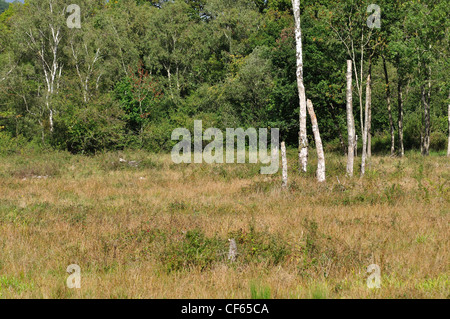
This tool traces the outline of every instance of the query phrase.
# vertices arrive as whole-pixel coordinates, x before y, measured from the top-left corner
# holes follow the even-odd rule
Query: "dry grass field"
[[[135,152],[106,153],[90,157],[51,152],[44,154],[28,153],[2,156],[0,166],[0,298],[450,298],[450,160],[442,156],[423,157],[416,153],[408,153],[405,159],[373,156],[364,179],[345,177],[345,157],[327,153],[327,183],[317,184],[314,175],[316,161],[312,149],[308,175],[302,176],[297,173],[296,150],[289,150],[289,189],[282,192],[280,175],[264,176],[259,174],[260,164],[174,165],[169,156]],[[66,288],[67,268],[71,263],[81,266],[81,289]],[[366,272],[369,264],[378,264],[381,270],[381,289],[368,289],[366,281],[370,274]],[[235,238],[239,254],[234,264],[227,260],[230,238]],[[142,162],[137,168],[119,162],[119,157]]]

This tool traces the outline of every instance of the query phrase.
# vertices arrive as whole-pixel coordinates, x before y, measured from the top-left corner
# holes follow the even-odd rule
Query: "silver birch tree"
[[[347,119],[348,141],[347,166],[347,170],[346,170],[348,177],[353,177],[354,157],[355,146],[356,140],[355,131],[355,127],[353,111],[352,88],[352,61],[347,59],[347,70],[346,77],[347,81],[346,100]]]
[[[325,171],[325,160],[323,148],[317,121],[312,102],[309,100],[307,100],[307,107],[311,120],[312,124],[312,128],[315,140],[316,149],[318,158],[317,173],[316,172],[318,182],[323,182],[326,180]]]
[[[295,25],[296,52],[297,70],[296,72],[299,97],[300,102],[299,123],[299,170],[306,173],[307,169],[308,145],[306,127],[306,114],[307,110],[305,89],[303,79],[303,60],[302,37],[300,15],[300,0],[292,0],[292,4],[294,13]]]

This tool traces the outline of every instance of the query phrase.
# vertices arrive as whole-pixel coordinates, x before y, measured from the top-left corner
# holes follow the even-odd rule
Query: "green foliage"
[[[135,72],[131,67],[128,72],[128,76],[120,82],[118,84],[115,89],[116,99],[118,99],[125,114],[124,119],[127,123],[128,129],[136,133],[142,133],[145,125],[152,116],[156,117],[154,113],[162,94],[158,89],[158,84],[146,70],[145,71],[142,61]]]
[[[171,150],[174,144],[171,140],[171,135],[172,131],[176,128],[169,120],[164,118],[158,121],[153,121],[144,127],[142,134],[142,144],[144,149],[154,152],[158,152],[162,151],[167,152]]]
[[[162,257],[162,261],[169,272],[173,271],[188,270],[192,268],[203,270],[209,267],[212,263],[218,259],[218,255],[224,247],[224,242],[217,238],[208,238],[199,230],[188,230],[185,234],[182,240],[174,243],[170,245]]]
[[[82,29],[70,29],[66,27],[65,1],[55,0],[52,13],[44,0],[29,0],[26,5],[16,3],[7,7],[4,0],[0,0],[0,114],[8,114],[7,118],[0,117],[0,125],[9,136],[77,153],[92,153],[106,149],[137,148],[157,152],[170,150],[173,144],[170,138],[171,131],[178,127],[190,127],[194,119],[208,120],[207,127],[278,127],[288,146],[298,145],[298,120],[299,104],[296,73],[296,52],[291,0],[245,0],[157,1],[125,0],[103,3],[93,0],[82,0]],[[402,88],[404,103],[404,143],[406,149],[418,149],[423,128],[421,88],[430,84],[431,148],[437,151],[445,149],[448,126],[447,111],[449,86],[447,78],[449,43],[448,23],[449,7],[446,1],[382,1],[378,3],[382,10],[382,28],[371,30],[366,25],[368,1],[301,1],[301,18],[306,95],[314,104],[324,145],[327,151],[342,151],[341,140],[346,142],[345,65],[349,52],[338,36],[347,39],[370,39],[364,58],[364,73],[371,53],[373,82],[372,121],[373,151],[383,153],[391,151],[382,55],[386,58],[392,96],[392,113],[398,142],[398,87]],[[51,25],[59,30],[60,40],[55,58],[47,40],[52,38]],[[53,85],[46,84],[53,58],[61,68],[61,76],[57,71]],[[358,132],[360,124],[356,85],[360,80],[354,79],[354,113]],[[359,45],[354,42],[356,56],[361,54]],[[313,140],[310,127],[309,140]]]
[[[10,290],[14,291],[18,294],[34,289],[34,283],[32,283],[28,282],[28,278],[27,278],[22,274],[20,277],[6,276],[5,275],[0,277],[0,296],[1,298],[5,291]]]
[[[449,137],[445,135],[442,131],[436,131],[431,133],[430,138],[430,148],[436,151],[446,150],[446,149],[448,145],[448,139]]]
[[[228,247],[229,243],[227,239],[223,239],[217,236],[207,237],[201,230],[196,229],[183,232],[183,236],[179,239],[165,243],[159,257],[164,267],[168,272],[179,271],[194,269],[205,270],[210,268],[214,263],[227,262]],[[273,265],[277,265],[284,261],[288,254],[289,250],[287,243],[280,238],[267,232],[256,232],[252,226],[248,231],[239,230],[230,233],[230,237],[236,240],[238,252],[237,260],[237,264],[259,263],[262,262]],[[270,291],[263,290],[255,293],[270,297]],[[178,210],[182,203],[171,203]]]
[[[276,265],[283,262],[289,252],[289,248],[287,244],[283,239],[264,231],[257,231],[251,223],[248,230],[241,229],[237,231],[230,233],[230,237],[235,239],[238,247],[239,255],[238,259],[243,263],[256,262],[263,262],[272,265]]]
[[[8,3],[4,0],[0,0],[0,14],[4,11],[9,7],[9,3]]]
[[[108,149],[120,148],[123,144],[124,140],[124,127],[125,123],[120,119],[122,114],[117,104],[111,101],[111,100],[92,102],[89,107],[81,106],[68,106],[66,111],[59,120],[54,132],[52,142],[55,147],[66,149],[73,153],[82,153],[89,154]]]
[[[311,289],[311,298],[314,299],[327,299],[328,293],[326,286],[322,285],[317,285]]]
[[[252,281],[250,284],[251,299],[270,299],[271,297],[271,291],[270,286],[262,286],[256,282]]]
[[[5,155],[13,153],[18,153],[26,147],[28,142],[23,136],[13,137],[7,132],[1,131],[0,129],[0,154]]]

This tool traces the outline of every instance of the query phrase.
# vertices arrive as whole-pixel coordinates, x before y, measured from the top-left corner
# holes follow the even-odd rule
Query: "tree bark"
[[[370,90],[371,82],[371,75],[370,71],[367,78],[366,89],[366,93],[365,114],[365,119],[363,135],[362,157],[361,168],[361,175],[362,177],[365,173],[365,165],[367,157],[367,143],[368,137],[369,115],[369,110],[371,98],[371,88]]]
[[[372,54],[369,59],[369,63],[368,74],[370,77],[370,81],[367,82],[366,93],[366,104],[368,108],[368,118],[366,119],[367,123],[367,155],[366,159],[370,159],[371,157],[371,118],[372,112],[371,105],[372,107],[371,101],[372,93],[372,82],[371,78],[372,70],[372,58],[373,54]],[[370,166],[370,161],[369,164]]]
[[[422,139],[422,148],[421,146],[422,155],[426,155],[425,156],[429,155],[430,137],[430,111],[429,100],[426,96],[425,89],[423,85],[422,87],[422,93],[423,115],[423,131],[421,141]]]
[[[399,75],[398,84],[398,130],[399,140],[400,156],[403,157],[404,155],[403,131],[403,99],[402,86],[402,82]]]
[[[74,41],[73,37],[70,41],[70,46],[72,54],[74,61],[76,71],[79,78],[81,89],[83,93],[83,99],[84,103],[88,103],[90,98],[89,89],[89,83],[90,79],[94,72],[95,64],[100,57],[100,48],[96,48],[95,54],[92,59],[91,63],[88,62],[89,54],[89,50],[88,50],[86,42],[84,42],[85,55],[84,59],[85,69],[83,73],[80,60],[79,55],[74,45]],[[100,75],[97,79],[97,89],[98,87],[98,83]]]
[[[448,147],[447,156],[449,156],[450,158],[450,103],[449,101],[448,107],[448,127],[449,131],[448,142]],[[450,101],[450,91],[449,93],[449,99]]]
[[[425,155],[429,155],[430,143],[431,128],[430,109],[431,86],[431,67],[428,67],[427,79],[428,85],[428,89],[426,98],[424,118],[425,118],[425,128],[424,145],[424,149]]]
[[[391,96],[390,85],[387,68],[385,57],[383,55],[383,63],[384,71],[386,86],[386,95],[388,112],[390,129],[391,139],[391,156],[393,156],[395,152],[395,132],[391,108]]]
[[[319,130],[318,125],[317,119],[315,114],[312,102],[309,100],[307,100],[307,107],[311,120],[312,124],[312,128],[315,140],[317,154],[318,158],[317,175],[318,182],[323,182],[326,180],[325,173],[325,160],[323,148]]]
[[[282,165],[282,188],[286,188],[287,186],[288,178],[287,167],[287,163],[286,150],[285,143],[283,140],[281,143],[281,147]]]
[[[300,103],[299,122],[299,169],[302,173],[307,171],[308,144],[306,130],[306,98],[305,89],[303,81],[303,65],[302,42],[302,38],[300,16],[300,0],[292,0],[292,4],[294,13],[295,25],[296,51],[297,69],[296,73],[297,77],[298,90]]]
[[[45,108],[48,112],[48,117],[50,133],[53,133],[54,127],[54,113],[56,113],[52,99],[55,93],[58,93],[59,84],[63,67],[63,63],[61,62],[60,45],[63,38],[61,26],[54,24],[54,19],[57,14],[54,14],[52,3],[50,3],[50,15],[46,17],[48,20],[48,30],[46,25],[34,30],[31,28],[25,32],[27,38],[26,42],[28,46],[36,55],[42,67],[43,75],[46,87],[45,100]],[[36,8],[37,11],[42,9]]]
[[[353,177],[354,155],[356,138],[355,133],[355,127],[353,111],[352,88],[352,61],[347,59],[347,70],[346,77],[347,81],[346,100],[347,121],[348,139],[347,166],[346,172],[348,176]]]
[[[370,159],[371,157],[371,136],[372,138],[371,131],[371,123],[372,117],[371,98],[371,92],[370,95],[370,99],[368,102],[368,117],[367,124],[368,122],[367,135],[367,159]],[[369,87],[370,93],[371,91],[371,87]],[[366,98],[367,100],[367,95]],[[369,164],[370,166],[370,161]]]

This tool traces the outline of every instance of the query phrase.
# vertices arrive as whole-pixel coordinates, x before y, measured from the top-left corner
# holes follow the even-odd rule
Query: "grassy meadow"
[[[450,298],[450,159],[437,153],[427,157],[411,151],[403,159],[384,156],[372,156],[365,178],[360,179],[355,163],[355,178],[345,178],[345,156],[326,153],[327,183],[317,184],[314,174],[316,162],[314,150],[310,149],[309,172],[304,176],[297,172],[296,149],[289,149],[289,189],[282,191],[280,173],[270,176],[259,174],[260,164],[173,164],[170,156],[138,152],[111,152],[89,157],[61,152],[11,154],[2,156],[0,164],[0,298]],[[81,267],[81,289],[68,289],[66,267],[74,263]],[[367,266],[378,264],[381,270],[381,289],[367,288]],[[236,240],[239,255],[234,263],[227,260],[230,237]],[[135,168],[119,162],[119,157],[142,162]]]

